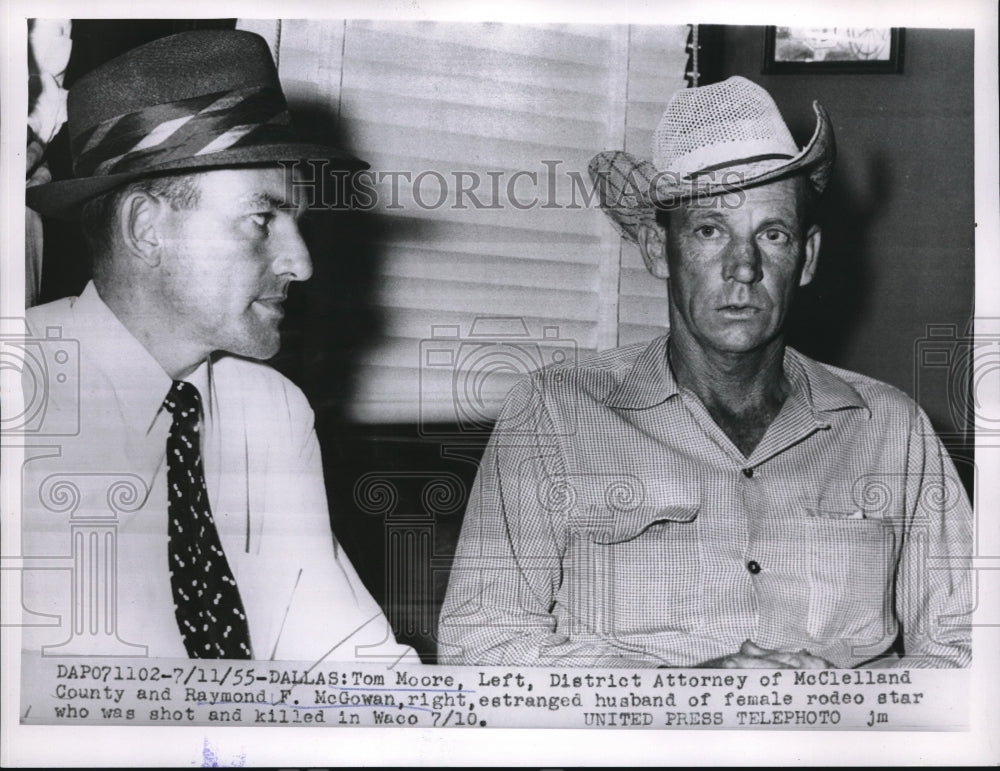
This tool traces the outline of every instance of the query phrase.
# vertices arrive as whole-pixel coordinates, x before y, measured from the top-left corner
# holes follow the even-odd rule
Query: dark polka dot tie
[[[201,400],[197,389],[185,381],[175,381],[163,404],[174,417],[167,442],[168,528],[168,559],[176,620],[189,656],[193,658],[221,658],[248,659],[252,657],[246,616],[240,594],[224,553],[212,515],[205,482],[200,444]]]

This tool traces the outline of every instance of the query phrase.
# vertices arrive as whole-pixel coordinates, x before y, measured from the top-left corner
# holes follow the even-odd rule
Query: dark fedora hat
[[[76,217],[85,201],[138,178],[179,172],[262,165],[306,159],[327,159],[342,169],[367,168],[367,164],[336,147],[298,142],[294,133],[273,59],[265,40],[255,33],[227,30],[205,30],[177,34],[150,42],[106,63],[80,78],[69,91],[67,108],[70,145],[74,177],[27,189],[27,205],[41,213],[62,218]]]

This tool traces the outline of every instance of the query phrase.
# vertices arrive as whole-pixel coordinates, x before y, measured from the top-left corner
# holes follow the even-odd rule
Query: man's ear
[[[144,191],[136,191],[129,194],[120,205],[119,234],[128,253],[140,259],[150,267],[155,267],[160,263],[161,231],[161,222],[166,208],[162,202]]]
[[[642,257],[649,272],[655,277],[665,279],[669,278],[669,271],[667,260],[666,228],[657,223],[639,225],[637,232],[637,240]]]
[[[821,241],[821,228],[817,225],[812,225],[808,231],[804,245],[805,257],[799,283],[799,286],[805,286],[811,282],[815,275],[818,263]]]

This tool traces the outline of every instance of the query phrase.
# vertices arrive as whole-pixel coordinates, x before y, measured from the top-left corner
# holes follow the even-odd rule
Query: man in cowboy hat
[[[794,293],[815,274],[821,238],[813,203],[825,186],[835,157],[831,125],[818,103],[816,132],[804,150],[797,148],[768,92],[739,77],[675,94],[655,134],[653,164],[613,152],[594,159],[606,206],[625,235],[637,240],[650,273],[668,281],[670,334],[539,372],[510,392],[486,452],[469,503],[440,621],[440,652],[444,661],[483,664],[754,667],[965,666],[970,661],[969,578],[971,511],[954,469],[922,411],[898,390],[864,376],[814,362],[784,344],[785,317]]]
[[[131,51],[82,77],[69,93],[68,120],[75,177],[29,189],[27,203],[47,216],[81,218],[93,259],[93,279],[80,295],[28,310],[28,326],[53,352],[53,374],[70,372],[72,388],[47,382],[45,421],[27,454],[24,479],[25,648],[49,654],[141,655],[174,657],[393,661],[416,654],[396,642],[384,616],[332,535],[312,410],[297,387],[261,362],[277,353],[282,307],[290,282],[308,280],[313,266],[298,227],[303,210],[283,161],[326,158],[341,170],[365,165],[337,148],[299,143],[294,136],[273,60],[262,37],[237,31],[200,31],[163,38]]]

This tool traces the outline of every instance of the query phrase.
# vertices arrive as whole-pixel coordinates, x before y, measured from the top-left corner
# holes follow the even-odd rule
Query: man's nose
[[[760,252],[754,239],[740,239],[731,245],[724,256],[723,265],[723,277],[726,281],[731,279],[741,283],[750,284],[758,282],[762,279],[762,265]]]
[[[274,271],[277,275],[286,276],[293,281],[306,281],[311,277],[313,270],[312,263],[308,248],[297,223],[289,222],[282,232],[282,237],[274,245],[275,252]]]

